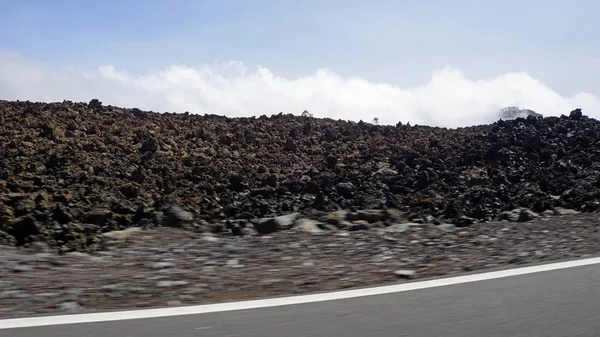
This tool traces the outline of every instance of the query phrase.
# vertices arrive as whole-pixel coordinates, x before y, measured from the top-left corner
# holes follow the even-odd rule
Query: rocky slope
[[[538,213],[560,211],[561,207],[591,213],[600,208],[600,121],[585,117],[578,108],[566,116],[544,118],[537,115],[468,128],[451,129],[409,125],[383,126],[281,114],[268,117],[234,119],[211,115],[157,113],[102,105],[98,100],[87,103],[41,103],[0,101],[0,243],[26,245],[39,240],[62,252],[102,250],[106,244],[105,233],[132,227],[182,227],[198,232],[209,232],[230,235],[265,234],[299,225],[322,230],[385,228],[405,221],[443,223],[467,226],[501,217],[526,220],[534,216],[525,211],[516,214],[502,212],[522,208]]]

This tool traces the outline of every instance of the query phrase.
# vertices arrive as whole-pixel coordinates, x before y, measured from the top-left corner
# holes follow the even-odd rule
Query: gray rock
[[[151,268],[154,269],[160,269],[171,268],[175,266],[175,264],[171,262],[164,262],[160,261],[162,262],[156,262],[151,265]]]
[[[372,174],[372,176],[380,175],[385,176],[393,176],[398,174],[398,172],[392,169],[386,167],[382,167],[384,168],[381,168],[377,171]]]
[[[291,213],[291,214],[275,217],[275,221],[277,222],[278,228],[279,229],[289,229],[293,227],[295,223],[295,222],[300,215],[300,213]]]
[[[239,260],[240,259],[231,259],[226,262],[227,267],[228,266],[233,267],[240,265]]]
[[[511,106],[502,109],[499,113],[499,117],[503,119],[515,119],[519,117],[524,118],[528,116],[539,117],[543,117],[543,115],[529,109],[521,109],[517,107]]]
[[[312,234],[319,235],[317,234],[322,234],[323,232],[319,226],[323,224],[322,223],[318,221],[309,219],[299,219],[296,224],[296,228],[301,231]]]
[[[519,219],[517,219],[521,222],[524,222],[536,219],[537,218],[539,218],[539,214],[527,209],[522,209],[519,214]]]
[[[272,218],[264,218],[256,220],[253,224],[254,228],[261,234],[269,234],[281,230],[289,229],[293,227],[296,220],[300,215],[300,213],[293,213]]]
[[[451,231],[455,229],[456,227],[455,225],[447,223],[443,223],[441,224],[436,226],[436,228],[445,231]]]
[[[67,256],[77,258],[89,258],[90,256],[89,254],[82,252],[69,252],[64,255]]]
[[[95,98],[88,103],[88,107],[92,108],[90,109],[98,110],[102,108],[102,102]]]
[[[25,242],[25,239],[30,236],[39,234],[40,232],[41,223],[32,216],[27,216],[10,221],[11,226],[8,232],[9,233],[16,238],[18,242]]]
[[[406,217],[404,213],[398,209],[394,208],[390,208],[388,209],[383,211],[386,216],[387,217],[393,221],[397,222],[401,222],[406,221]]]
[[[17,266],[12,266],[11,269],[14,273],[19,273],[32,271],[34,269],[30,266],[26,265],[15,265]]]
[[[168,288],[184,286],[188,284],[188,282],[186,281],[180,280],[176,281],[164,280],[163,281],[159,281],[156,283],[156,287],[161,288]]]
[[[579,120],[583,118],[583,114],[581,109],[579,108],[572,110],[569,115],[570,119],[577,120]]]
[[[555,207],[554,210],[554,214],[557,215],[573,215],[580,214],[580,212],[576,210],[572,209],[567,209],[559,207]]]
[[[178,300],[170,300],[172,301],[167,301],[167,306],[178,306],[182,305],[182,302]]]
[[[431,215],[427,215],[423,217],[425,218],[424,219],[426,223],[434,223],[436,221],[435,217],[434,217]]]
[[[329,213],[323,217],[322,221],[324,221],[331,224],[337,226],[339,228],[341,223],[347,221],[347,219],[352,216],[350,216],[350,212],[347,210],[341,210]]]
[[[133,227],[122,230],[107,232],[102,234],[103,237],[114,240],[122,241],[126,240],[135,234],[139,233],[143,230],[142,229],[138,227]]]
[[[322,224],[318,226],[323,230],[330,231],[334,231],[340,229],[336,226],[331,224],[323,223]]]
[[[351,225],[346,228],[349,231],[354,231],[367,230],[371,228],[370,223],[364,220],[356,220],[358,221],[354,221]]]
[[[336,228],[338,229],[349,230],[347,229],[353,226],[353,223],[349,221],[343,220],[338,222],[337,223]]]
[[[337,191],[342,195],[346,197],[352,197],[355,191],[356,191],[356,187],[353,183],[349,182],[342,182],[338,184],[337,185]]]
[[[553,210],[547,210],[543,212],[542,211],[541,216],[545,217],[549,217],[552,216],[557,215],[555,211]]]
[[[277,221],[273,218],[262,218],[264,219],[260,219],[253,223],[254,228],[256,229],[258,233],[264,235],[273,233],[277,231],[278,230],[278,226]]]
[[[165,217],[163,219],[163,225],[167,227],[182,227],[191,226],[194,218],[193,214],[184,210],[178,206],[173,205],[168,208],[165,213]]]
[[[202,240],[209,242],[219,242],[220,240],[219,238],[211,234],[207,234],[209,233],[202,235]]]
[[[82,311],[83,309],[83,307],[77,302],[63,302],[58,305],[58,308],[61,310],[71,312],[75,312]]]
[[[180,269],[172,268],[167,268],[165,269],[160,269],[155,273],[162,275],[176,275],[185,273],[185,271]]]
[[[416,277],[417,277],[417,275],[416,271],[412,270],[397,270],[393,273],[397,276],[401,278],[408,279],[412,279]]]
[[[284,146],[284,150],[286,151],[295,152],[299,149],[298,148],[296,144],[292,138],[288,138]]]
[[[358,212],[356,216],[357,220],[363,220],[368,222],[373,223],[384,220],[385,216],[382,210],[363,210]]]
[[[462,216],[455,220],[455,225],[459,227],[466,227],[471,225],[475,223],[477,221],[474,219],[466,216]]]
[[[121,292],[111,291],[112,292],[107,292],[106,291],[105,296],[112,298],[122,298],[126,296]]]
[[[84,292],[83,289],[73,288],[75,289],[71,289],[66,292],[70,295],[75,296],[79,296],[83,295]]]
[[[106,225],[109,220],[113,218],[113,213],[108,209],[102,208],[98,208],[89,211],[83,214],[80,219],[82,222],[96,225],[101,226]]]
[[[27,247],[28,252],[30,252],[34,254],[41,254],[53,252],[49,245],[43,242],[37,241],[29,244]]]
[[[506,211],[502,212],[497,216],[498,220],[504,220],[512,222],[514,222],[518,221],[519,216],[519,212],[516,210],[512,210],[510,211]]]
[[[517,209],[503,212],[498,215],[498,220],[506,220],[512,222],[524,222],[532,220],[538,218],[539,214],[527,209],[523,208],[521,209]]]
[[[241,229],[239,235],[246,236],[258,235],[260,234],[256,229],[248,227],[246,227]]]
[[[109,285],[104,285],[100,287],[101,289],[108,290],[114,290],[118,289],[122,287],[122,284],[107,284]]]
[[[381,232],[386,233],[401,233],[405,232],[410,229],[411,226],[416,224],[410,223],[402,223],[398,224],[394,224],[384,229],[381,229]]]
[[[282,279],[266,279],[259,281],[259,285],[264,286],[268,286],[284,282],[284,280]]]

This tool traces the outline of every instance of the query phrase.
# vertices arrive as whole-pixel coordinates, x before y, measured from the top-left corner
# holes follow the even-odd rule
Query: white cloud
[[[497,111],[506,106],[517,106],[534,110],[547,116],[565,114],[574,108],[581,107],[586,115],[596,118],[600,118],[600,98],[588,93],[580,93],[567,97],[559,94],[526,73],[509,73],[490,78],[477,80],[465,78],[460,70],[449,67],[434,73],[429,82],[418,87],[404,88],[391,84],[371,82],[358,77],[343,77],[325,69],[318,70],[313,75],[295,78],[284,78],[263,67],[249,68],[238,62],[194,68],[181,65],[174,65],[160,71],[137,74],[131,74],[111,66],[102,66],[92,71],[77,69],[60,69],[13,54],[0,54],[0,98],[12,100],[51,101],[73,100],[86,102],[96,97],[106,104],[157,111],[204,113],[232,116],[270,115],[281,111],[298,114],[307,109],[316,116],[338,119],[372,121],[376,116],[381,124],[410,123],[455,127],[496,121]]]

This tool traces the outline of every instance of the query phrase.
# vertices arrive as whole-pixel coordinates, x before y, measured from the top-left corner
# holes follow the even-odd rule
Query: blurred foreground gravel
[[[91,312],[104,309],[163,307],[238,300],[285,294],[295,294],[391,283],[414,278],[423,278],[501,266],[586,256],[600,252],[600,213],[588,213],[557,216],[543,216],[527,222],[504,221],[484,223],[462,228],[446,224],[426,224],[410,223],[359,231],[337,230],[318,230],[308,225],[266,235],[233,236],[191,232],[173,228],[162,228],[111,233],[106,250],[90,254],[75,252],[59,255],[47,252],[47,247],[42,242],[23,249],[0,245],[0,317],[5,318],[35,314]]]

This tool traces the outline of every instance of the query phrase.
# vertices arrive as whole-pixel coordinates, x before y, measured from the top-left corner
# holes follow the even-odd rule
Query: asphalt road
[[[181,316],[80,324],[45,326],[0,330],[0,337],[104,337],[108,336],[131,337],[186,337],[190,336],[231,337],[296,337],[329,336],[360,337],[370,336],[455,337],[548,337],[583,336],[596,337],[600,335],[600,264],[503,278],[390,294],[285,306]]]

